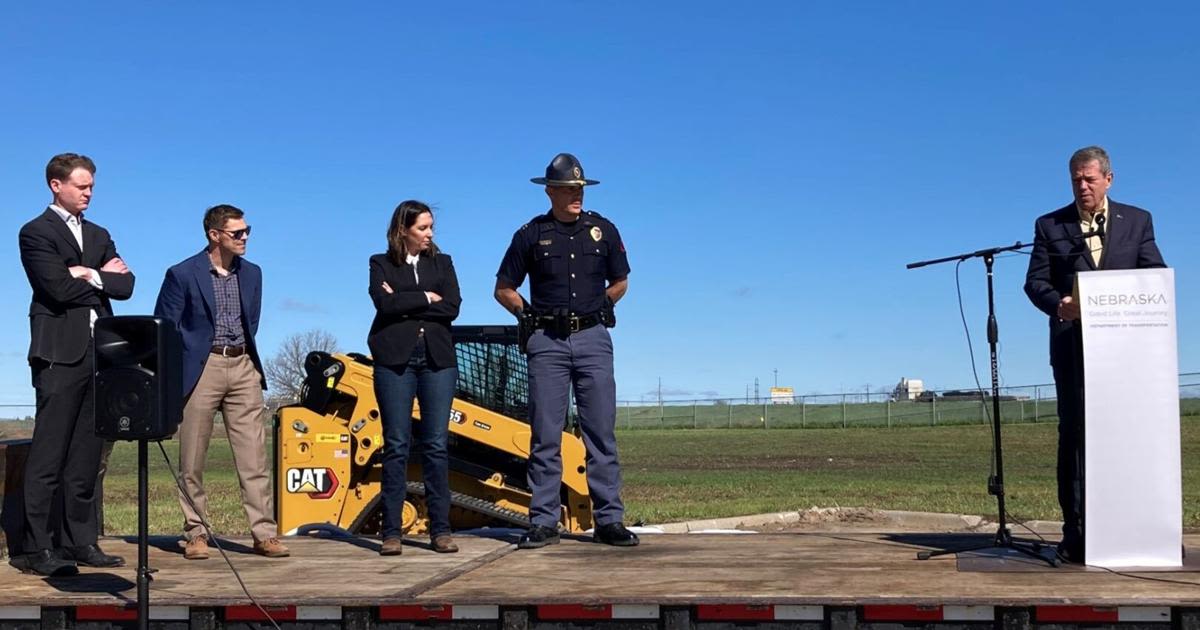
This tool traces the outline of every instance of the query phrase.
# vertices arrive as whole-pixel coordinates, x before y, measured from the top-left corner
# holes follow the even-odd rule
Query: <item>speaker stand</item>
[[[142,439],[137,441],[138,447],[138,526],[137,553],[138,553],[136,582],[137,586],[137,608],[138,630],[149,630],[149,583],[152,571],[148,565],[148,440]]]

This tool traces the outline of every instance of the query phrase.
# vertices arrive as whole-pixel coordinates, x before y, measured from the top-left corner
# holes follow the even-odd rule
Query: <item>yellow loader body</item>
[[[368,356],[312,352],[306,360],[306,378],[300,403],[278,409],[275,432],[276,510],[280,532],[287,535],[320,526],[331,526],[360,535],[379,532],[383,445],[383,429],[373,384],[373,364]],[[452,528],[459,529],[489,526],[526,527],[531,497],[525,475],[530,443],[530,427],[523,419],[528,388],[523,356],[515,344],[515,327],[471,326],[454,328],[460,375],[449,424],[449,456]],[[559,525],[567,532],[580,532],[592,528],[591,505],[585,478],[585,447],[577,435],[565,431],[562,437],[563,474],[561,492],[563,511]],[[419,454],[414,450],[408,459],[408,490],[401,527],[412,534],[428,531]],[[419,423],[419,407],[414,404],[412,420]]]

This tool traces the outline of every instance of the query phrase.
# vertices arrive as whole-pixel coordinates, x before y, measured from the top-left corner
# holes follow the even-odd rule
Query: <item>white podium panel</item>
[[[1101,567],[1182,566],[1182,518],[1178,370],[1174,276],[1172,268],[1081,272],[1078,276],[1084,355],[1085,414],[1085,563]]]

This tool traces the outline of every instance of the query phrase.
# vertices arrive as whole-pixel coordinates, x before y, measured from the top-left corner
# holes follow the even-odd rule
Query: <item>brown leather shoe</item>
[[[284,545],[275,536],[264,540],[255,542],[253,547],[254,553],[267,557],[273,558],[286,557],[290,556],[290,550]]]
[[[442,553],[454,553],[459,551],[459,547],[455,544],[451,535],[449,534],[440,534],[433,537],[432,542],[432,547],[435,552]]]
[[[381,556],[395,556],[402,555],[403,548],[402,543],[402,539],[398,537],[389,537],[384,540],[382,544],[379,552]]]
[[[184,550],[184,557],[188,560],[203,560],[209,558],[208,538],[206,534],[200,534],[187,541]]]

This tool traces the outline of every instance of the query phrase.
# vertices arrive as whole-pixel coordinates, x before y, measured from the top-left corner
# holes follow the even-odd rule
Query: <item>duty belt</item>
[[[565,316],[567,333],[575,333],[585,330],[601,323],[602,319],[599,313],[593,313],[588,315],[576,316]],[[539,329],[558,330],[558,317],[551,315],[539,315],[533,320],[535,321],[534,328]]]

